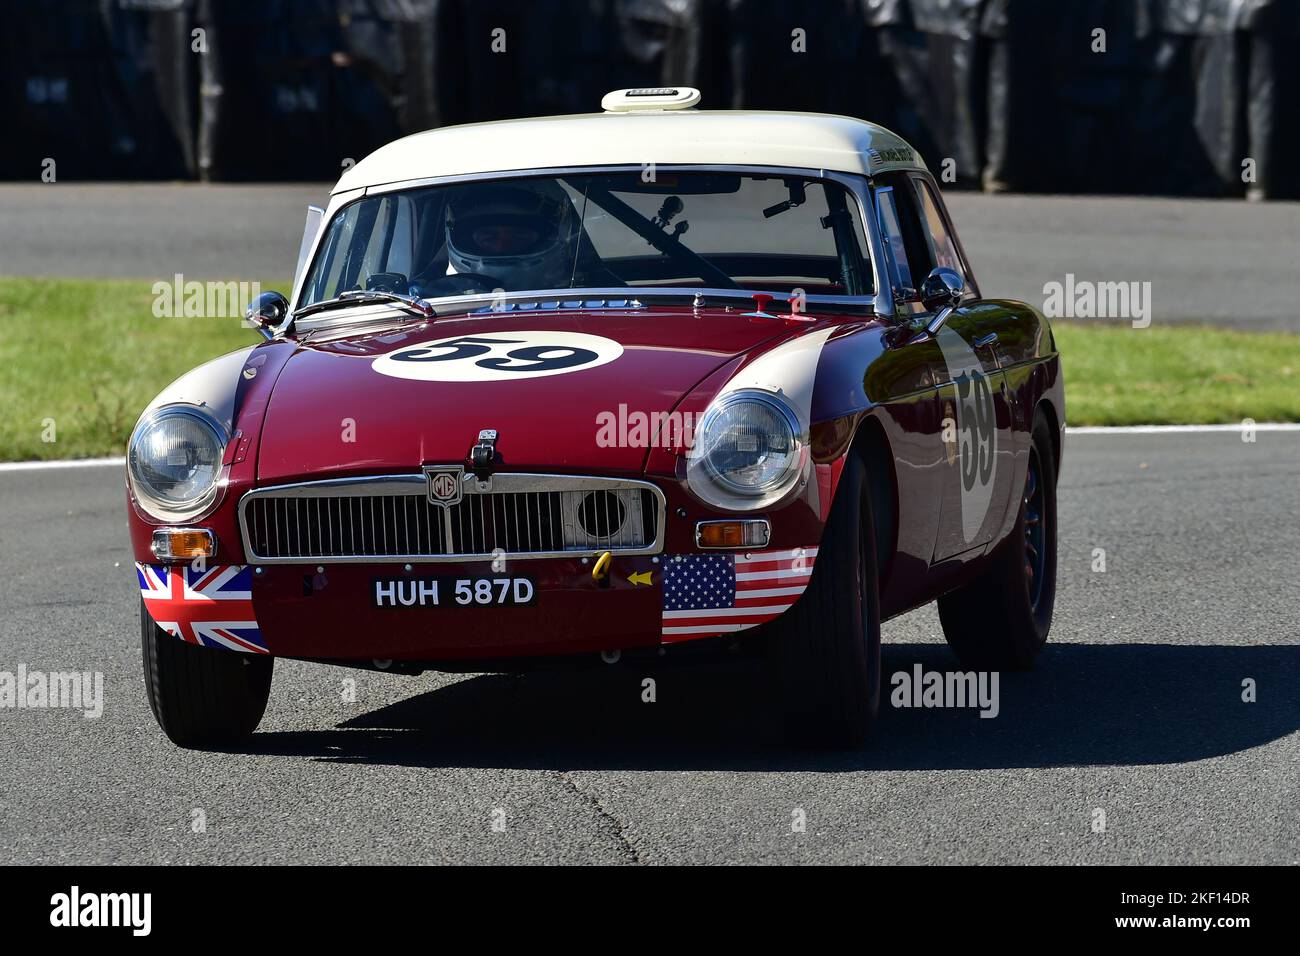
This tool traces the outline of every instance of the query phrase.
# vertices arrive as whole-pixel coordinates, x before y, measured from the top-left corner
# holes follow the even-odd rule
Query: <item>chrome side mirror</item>
[[[922,284],[920,290],[921,301],[927,311],[936,311],[945,307],[956,307],[965,291],[965,283],[963,277],[953,269],[938,267],[931,271]]]
[[[271,339],[284,323],[288,313],[289,303],[284,295],[276,291],[260,293],[249,305],[245,313],[247,323],[258,330],[265,338]]]
[[[926,325],[926,331],[931,335],[935,335],[947,320],[952,311],[959,303],[966,290],[964,278],[954,270],[943,267],[937,267],[931,271],[921,285],[920,296],[922,304],[927,311],[935,313],[933,317]]]

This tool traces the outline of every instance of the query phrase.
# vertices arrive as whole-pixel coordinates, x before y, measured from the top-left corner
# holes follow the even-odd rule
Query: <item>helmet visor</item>
[[[540,215],[525,213],[485,212],[456,217],[452,222],[451,239],[456,249],[467,255],[478,258],[515,257],[534,255],[551,247],[558,240],[558,228],[554,221]]]
[[[512,186],[479,186],[459,190],[451,200],[448,217],[452,245],[462,254],[476,258],[500,258],[533,256],[551,249],[561,237],[561,228],[568,210],[567,201],[547,196],[536,190]]]

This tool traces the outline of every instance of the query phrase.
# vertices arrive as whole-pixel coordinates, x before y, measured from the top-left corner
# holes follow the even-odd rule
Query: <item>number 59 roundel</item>
[[[961,478],[961,501],[963,534],[967,542],[973,541],[985,521],[991,505],[997,459],[997,432],[993,399],[988,378],[978,358],[969,344],[951,328],[944,326],[936,336],[949,374],[957,389],[956,411]]]
[[[611,339],[583,333],[556,331],[514,331],[506,333],[462,336],[397,349],[374,360],[372,367],[378,373],[402,379],[436,382],[484,382],[505,381],[570,373],[596,367],[617,359],[623,352],[623,346]]]

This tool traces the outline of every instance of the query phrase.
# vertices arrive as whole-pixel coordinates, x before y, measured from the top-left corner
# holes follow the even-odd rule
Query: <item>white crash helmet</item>
[[[575,209],[563,189],[555,181],[541,180],[533,182],[484,183],[456,188],[446,207],[446,243],[448,255],[448,274],[475,273],[493,278],[508,291],[567,287],[573,270],[580,224]]]

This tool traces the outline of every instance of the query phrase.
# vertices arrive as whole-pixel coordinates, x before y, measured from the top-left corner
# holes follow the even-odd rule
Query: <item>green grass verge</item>
[[[256,341],[256,333],[232,319],[155,318],[152,313],[154,294],[149,281],[0,278],[0,461],[119,455],[140,411],[166,383],[205,360]],[[1230,423],[1249,417],[1259,421],[1300,421],[1300,334],[1239,332],[1199,326],[1133,328],[1058,322],[1054,326],[1066,377],[1068,418],[1071,424]],[[262,289],[288,289],[288,281],[262,282]],[[51,419],[55,441],[45,442]]]
[[[1065,378],[1067,419],[1071,425],[1186,424],[1239,423],[1246,418],[1264,421],[1300,421],[1300,335],[1289,333],[1253,333],[1200,325],[1154,326],[1141,330],[1127,326],[1056,322],[1053,326]]]
[[[0,278],[0,460],[75,458],[122,454],[130,431],[143,407],[168,383],[200,362],[257,341],[257,333],[233,318],[155,318],[152,281]],[[262,289],[288,289],[288,283],[262,283]],[[46,441],[51,420],[55,442]]]

